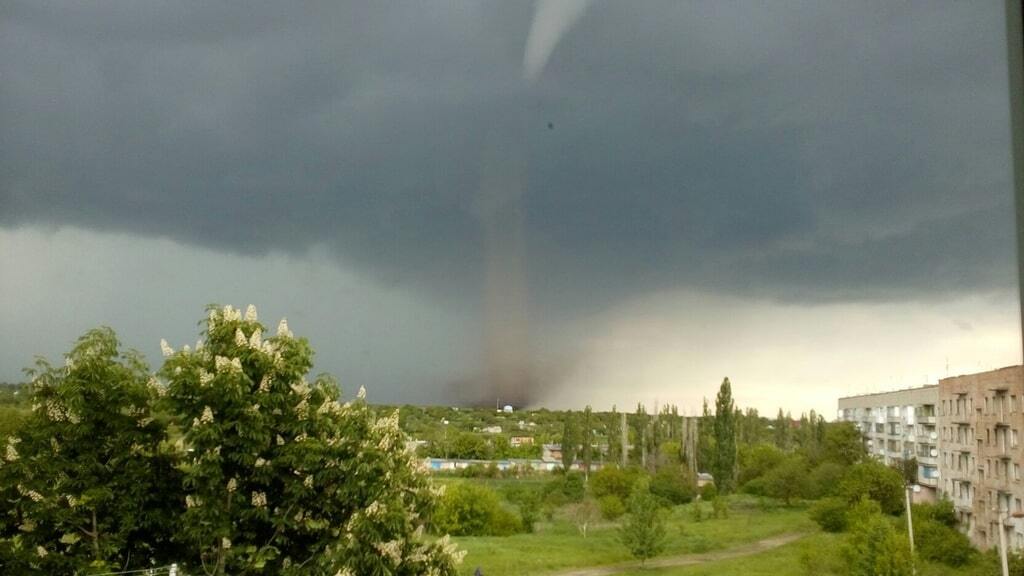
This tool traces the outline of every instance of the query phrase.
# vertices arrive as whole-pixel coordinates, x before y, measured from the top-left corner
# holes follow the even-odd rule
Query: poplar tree
[[[715,419],[710,412],[708,402],[704,397],[703,404],[702,415],[698,422],[697,464],[700,471],[710,471],[714,469],[715,453],[714,423]]]
[[[774,427],[775,446],[784,451],[789,449],[790,439],[790,424],[788,416],[784,415],[783,411],[780,407],[779,409]]]
[[[617,463],[621,462],[622,455],[621,438],[621,427],[620,416],[615,406],[613,406],[606,426],[608,442],[608,448],[607,459],[609,463]]]
[[[722,492],[727,493],[731,492],[735,484],[736,460],[735,406],[732,396],[730,380],[726,377],[722,383],[716,399],[716,412],[714,422],[715,451],[714,474],[716,487]]]
[[[583,413],[582,421],[583,425],[582,430],[582,435],[581,456],[585,477],[588,478],[592,462],[593,426],[592,409],[588,404]]]
[[[561,452],[563,469],[568,472],[576,459],[577,451],[577,447],[580,442],[580,432],[573,412],[567,410],[563,423],[563,430],[561,444]]]

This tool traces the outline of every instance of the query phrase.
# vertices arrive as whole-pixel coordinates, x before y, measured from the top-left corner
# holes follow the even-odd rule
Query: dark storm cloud
[[[65,224],[159,236],[238,253],[297,252],[321,245],[379,279],[423,287],[457,297],[478,293],[482,267],[480,197],[489,134],[505,134],[526,149],[523,206],[531,302],[541,310],[678,285],[797,299],[898,298],[1013,286],[1003,23],[997,3],[771,3],[594,3],[561,42],[535,85],[522,80],[522,57],[533,9],[526,3],[244,3],[219,5],[145,2],[7,2],[0,15],[0,225]]]

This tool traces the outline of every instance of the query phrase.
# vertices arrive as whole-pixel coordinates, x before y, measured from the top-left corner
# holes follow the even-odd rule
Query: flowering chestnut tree
[[[5,573],[82,573],[143,568],[172,561],[177,553],[170,541],[174,518],[173,497],[182,484],[165,443],[165,427],[151,410],[158,390],[139,354],[121,351],[113,330],[104,327],[84,334],[66,357],[65,366],[54,367],[41,358],[28,373],[31,378],[32,412],[17,434],[8,438],[0,460],[0,565]]]
[[[362,575],[367,574],[453,574],[462,554],[446,539],[427,540],[422,533],[437,496],[405,448],[396,413],[378,418],[366,405],[362,388],[354,401],[341,403],[338,385],[326,375],[307,381],[314,353],[305,339],[294,337],[283,319],[270,337],[252,305],[244,313],[230,306],[209,308],[201,341],[175,352],[166,342],[161,342],[166,361],[159,375],[167,382],[167,404],[182,434],[177,446],[182,460],[183,487],[178,540],[189,549],[185,562],[189,570],[212,575],[253,573]]]

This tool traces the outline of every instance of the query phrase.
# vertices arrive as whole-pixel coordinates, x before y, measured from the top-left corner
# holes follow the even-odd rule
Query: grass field
[[[631,576],[827,576],[843,574],[841,552],[841,535],[814,532],[793,543],[755,555],[706,563],[700,565],[665,568],[631,569],[620,574]],[[977,576],[998,574],[996,567],[986,562],[979,556],[976,561],[967,566],[955,568],[919,560],[917,566],[917,576]]]
[[[462,537],[455,540],[467,553],[461,572],[470,576],[478,566],[485,575],[534,575],[554,572],[570,568],[611,564],[628,561],[632,558],[619,540],[617,524],[605,523],[591,527],[585,539],[571,522],[556,516],[553,522],[539,524],[537,532],[506,537]],[[733,502],[728,518],[694,521],[691,516],[693,504],[675,507],[668,516],[668,538],[664,556],[707,552],[725,549],[783,534],[796,532],[811,533],[816,530],[803,508],[762,508],[755,499],[736,498]],[[707,513],[711,507],[704,504]]]

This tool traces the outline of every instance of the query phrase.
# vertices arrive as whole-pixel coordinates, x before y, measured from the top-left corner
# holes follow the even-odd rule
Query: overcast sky
[[[108,324],[157,367],[161,337],[178,346],[195,340],[206,303],[256,304],[269,325],[282,316],[318,350],[317,369],[335,374],[349,393],[364,384],[375,402],[447,403],[490,397],[490,375],[519,363],[535,404],[570,406],[673,402],[692,410],[729,375],[740,403],[767,411],[816,409],[832,416],[837,396],[920,384],[943,376],[1019,363],[1020,348],[1012,208],[1004,28],[1001,2],[575,2],[534,6],[531,2],[61,2],[8,0],[0,12],[0,380],[17,380],[36,354],[57,358],[87,328]]]

